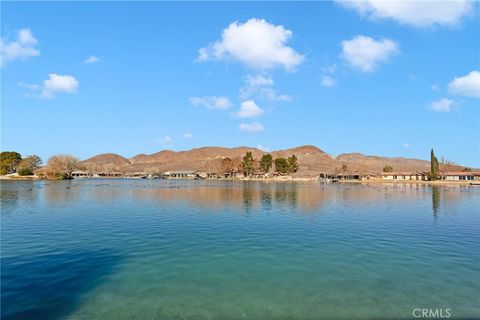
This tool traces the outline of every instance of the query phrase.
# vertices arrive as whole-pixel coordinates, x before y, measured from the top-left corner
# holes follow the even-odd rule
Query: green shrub
[[[19,168],[17,172],[19,176],[23,176],[32,175],[34,174],[33,170],[31,168],[27,168],[26,167],[22,168]]]

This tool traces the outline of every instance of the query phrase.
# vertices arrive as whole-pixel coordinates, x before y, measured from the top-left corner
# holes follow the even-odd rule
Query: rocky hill
[[[246,152],[250,151],[258,161],[265,152],[256,148],[244,147],[229,148],[217,147],[203,147],[185,151],[178,151],[164,150],[150,155],[140,154],[129,159],[113,153],[97,155],[81,162],[83,167],[88,169],[125,172],[160,172],[172,170],[198,170],[206,172],[216,172],[220,171],[222,160],[226,157],[232,159],[234,164],[238,165]],[[394,158],[373,156],[368,156],[358,153],[347,153],[333,157],[315,146],[308,145],[289,149],[270,152],[274,158],[281,157],[288,157],[294,154],[298,157],[298,161],[300,168],[296,176],[313,176],[321,172],[332,173],[341,168],[344,163],[350,172],[373,173],[380,173],[385,165],[393,166],[395,171],[429,171],[430,165],[429,161],[398,157]],[[459,166],[459,170],[464,168]]]

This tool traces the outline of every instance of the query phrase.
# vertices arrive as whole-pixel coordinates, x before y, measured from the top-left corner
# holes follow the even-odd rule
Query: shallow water
[[[480,318],[480,188],[463,186],[321,184],[201,181],[129,180],[89,180],[55,182],[1,182],[1,319],[348,319],[413,319],[412,311],[417,308],[448,309],[452,319]]]

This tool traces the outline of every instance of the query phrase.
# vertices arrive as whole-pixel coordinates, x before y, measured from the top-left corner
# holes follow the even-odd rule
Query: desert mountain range
[[[134,172],[161,172],[173,170],[197,170],[205,172],[220,172],[222,160],[226,157],[232,159],[234,164],[238,166],[242,158],[248,150],[252,153],[257,162],[265,152],[257,148],[243,147],[230,148],[218,147],[203,147],[184,151],[178,151],[164,150],[150,155],[140,154],[129,159],[113,153],[100,154],[80,162],[84,168],[91,168],[97,171],[116,171],[129,173]],[[389,157],[369,156],[358,153],[346,153],[333,157],[315,146],[307,145],[289,149],[269,152],[274,158],[281,157],[288,157],[294,154],[298,157],[299,169],[296,176],[314,176],[321,172],[333,173],[345,164],[350,172],[373,173],[381,173],[384,166],[389,165],[396,171],[430,171],[430,161],[399,157]],[[458,166],[458,171],[464,168]]]

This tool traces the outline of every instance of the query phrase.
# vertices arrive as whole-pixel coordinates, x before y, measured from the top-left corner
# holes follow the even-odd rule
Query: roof
[[[455,172],[451,171],[453,172],[446,172],[442,175],[449,176],[480,176],[480,172],[475,172],[459,171]]]
[[[415,175],[428,175],[428,173],[426,172],[383,172],[382,175],[385,176],[402,175],[408,176]]]
[[[165,174],[193,174],[197,173],[197,170],[175,170],[173,171],[165,172]]]

